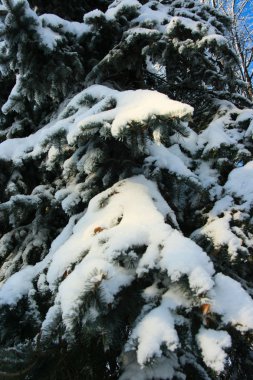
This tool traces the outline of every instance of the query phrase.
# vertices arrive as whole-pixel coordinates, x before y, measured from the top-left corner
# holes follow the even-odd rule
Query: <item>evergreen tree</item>
[[[0,118],[1,128],[0,161],[1,172],[0,239],[0,377],[38,380],[155,379],[250,379],[253,365],[252,356],[253,303],[252,298],[253,175],[253,112],[251,103],[241,95],[241,85],[234,73],[237,58],[227,38],[231,21],[211,7],[193,0],[136,0],[56,2],[52,1],[1,0],[0,72],[2,113]]]

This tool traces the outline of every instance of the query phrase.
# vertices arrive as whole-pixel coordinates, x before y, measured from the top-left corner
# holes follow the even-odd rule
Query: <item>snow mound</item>
[[[218,331],[210,329],[206,329],[202,327],[199,332],[197,336],[197,341],[202,353],[205,364],[212,369],[218,374],[223,371],[226,363],[227,355],[224,350],[224,348],[229,348],[232,344],[231,339],[229,335],[226,331]]]
[[[253,161],[250,161],[242,167],[234,169],[229,175],[228,180],[225,185],[225,189],[231,194],[236,196],[242,198],[242,200],[246,202],[251,206],[253,203]]]
[[[215,286],[210,292],[213,302],[212,310],[217,313],[222,315],[223,322],[227,324],[230,323],[235,326],[238,330],[243,331],[253,329],[253,303],[252,299],[239,283],[231,278],[222,274],[223,273],[218,273],[215,277]]]

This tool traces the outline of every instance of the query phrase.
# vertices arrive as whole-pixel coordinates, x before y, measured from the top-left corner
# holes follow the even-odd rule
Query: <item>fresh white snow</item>
[[[226,363],[227,355],[224,349],[226,348],[230,348],[232,344],[231,338],[227,332],[221,330],[217,331],[212,329],[206,329],[202,327],[199,332],[197,336],[197,341],[200,348],[202,352],[203,359],[207,366],[214,370],[218,374],[223,371]]]

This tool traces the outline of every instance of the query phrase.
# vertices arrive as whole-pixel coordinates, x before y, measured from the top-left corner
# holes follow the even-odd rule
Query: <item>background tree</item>
[[[236,52],[238,57],[238,71],[240,76],[246,85],[244,93],[252,102],[253,98],[253,19],[252,15],[253,13],[252,2],[249,0],[204,0],[203,2],[210,4],[221,12],[228,16],[231,19],[232,27],[230,32],[232,45]]]

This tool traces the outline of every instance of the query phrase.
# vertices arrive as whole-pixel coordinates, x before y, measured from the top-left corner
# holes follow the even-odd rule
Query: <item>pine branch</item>
[[[37,364],[38,360],[37,359],[25,368],[16,372],[6,372],[0,371],[0,377],[4,377],[12,379],[12,378],[16,378],[26,374]]]

